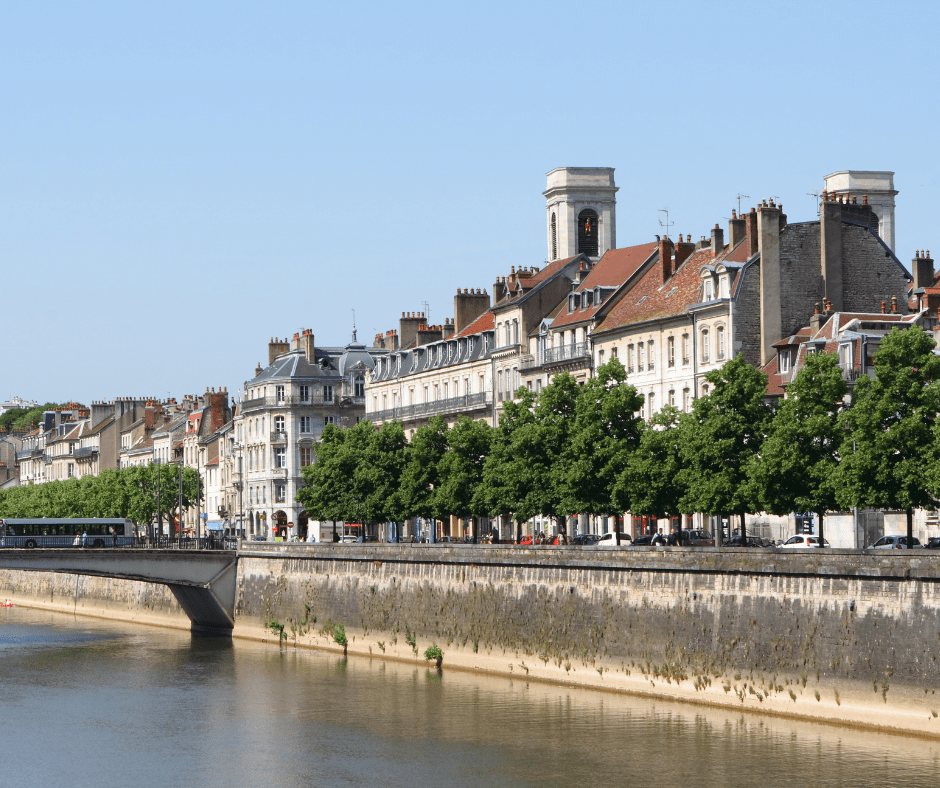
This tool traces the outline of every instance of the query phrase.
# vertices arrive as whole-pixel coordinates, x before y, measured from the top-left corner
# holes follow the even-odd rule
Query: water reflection
[[[5,680],[0,683],[0,717],[6,741],[0,752],[0,770],[7,785],[249,786],[273,783],[283,786],[513,786],[620,785],[736,788],[740,786],[933,786],[937,782],[940,748],[932,742],[519,681],[390,662],[336,656],[271,646],[192,637],[185,633],[16,609],[0,614],[0,652]]]

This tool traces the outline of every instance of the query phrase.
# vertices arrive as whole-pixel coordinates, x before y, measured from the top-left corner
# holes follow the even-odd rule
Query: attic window
[[[678,290],[678,286],[674,286],[666,295],[667,298],[673,294]]]
[[[644,295],[637,303],[637,305],[639,305],[643,303],[647,298],[649,296]]]

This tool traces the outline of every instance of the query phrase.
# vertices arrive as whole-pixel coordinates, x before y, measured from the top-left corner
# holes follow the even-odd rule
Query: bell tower
[[[581,253],[597,260],[607,251],[616,247],[616,218],[615,209],[617,188],[614,179],[614,168],[598,167],[560,167],[547,173],[546,205],[547,211],[548,261],[569,258]]]

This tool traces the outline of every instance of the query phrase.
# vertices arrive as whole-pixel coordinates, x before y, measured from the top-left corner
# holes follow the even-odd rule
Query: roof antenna
[[[662,219],[659,220],[660,225],[664,228],[664,237],[667,238],[669,237],[670,228],[675,223],[669,222],[669,211],[668,207],[663,209],[659,209],[659,212],[664,212],[666,221],[664,223]]]
[[[741,199],[750,199],[748,195],[744,195],[738,192],[737,197],[737,201],[738,205],[737,214],[740,218],[741,212]]]
[[[821,191],[813,190],[807,193],[808,196],[812,196],[815,198],[817,215],[819,215],[819,199],[821,195]]]
[[[429,303],[426,301],[422,301],[421,303],[424,307],[425,325],[430,327],[430,314]]]

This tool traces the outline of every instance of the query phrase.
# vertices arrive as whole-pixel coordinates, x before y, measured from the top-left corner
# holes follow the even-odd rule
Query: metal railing
[[[338,399],[335,395],[331,397],[323,397],[321,393],[311,393],[305,400],[298,395],[286,394],[280,397],[273,395],[244,400],[241,406],[243,412],[265,408],[304,406],[319,406],[336,403]]]
[[[581,342],[546,349],[538,354],[539,365],[555,363],[582,358],[590,356],[590,349],[587,342]]]
[[[48,536],[10,535],[0,537],[0,548],[11,549],[67,549],[88,550],[137,549],[184,550],[234,550],[237,546],[237,539],[233,537],[211,535],[197,538],[158,536],[152,537],[142,536],[138,537],[118,535],[86,535],[83,545],[81,536],[69,535]]]
[[[490,394],[486,392],[478,392],[478,393],[443,399],[415,405],[403,406],[370,412],[366,412],[365,418],[376,421],[402,420],[424,416],[429,416],[463,410],[485,408],[489,403]]]

